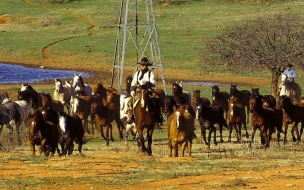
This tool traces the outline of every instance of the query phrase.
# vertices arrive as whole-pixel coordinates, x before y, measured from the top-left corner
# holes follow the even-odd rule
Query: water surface
[[[72,70],[60,70],[48,69],[30,68],[18,65],[14,65],[10,64],[0,63],[0,82],[1,84],[12,83],[26,83],[41,82],[48,79],[55,79],[57,78],[62,79],[73,78],[74,74],[81,74],[82,77],[87,77],[90,75],[87,73],[74,71]]]

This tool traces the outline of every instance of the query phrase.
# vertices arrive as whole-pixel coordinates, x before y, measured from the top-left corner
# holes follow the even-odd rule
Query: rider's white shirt
[[[137,81],[140,85],[144,84],[144,83],[149,81],[150,82],[155,86],[156,84],[155,77],[154,73],[150,70],[146,72],[141,80],[138,78],[141,76],[142,70],[138,70],[140,71],[136,71],[136,73],[134,74],[132,82],[131,81],[131,86],[135,86],[137,85]]]

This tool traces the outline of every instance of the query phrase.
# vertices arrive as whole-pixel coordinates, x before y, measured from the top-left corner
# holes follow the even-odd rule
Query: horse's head
[[[200,98],[200,90],[194,90],[193,93],[193,102],[197,102]]]
[[[78,86],[82,88],[84,88],[84,84],[81,74],[75,74],[72,81],[72,87],[76,88],[76,86]]]
[[[21,84],[20,92],[21,91],[30,90],[28,89],[33,90],[34,90],[32,86],[28,83],[25,83]]]
[[[52,98],[50,94],[49,93],[45,94],[46,93],[41,93],[40,96],[41,96],[42,106],[50,106],[52,103]]]
[[[140,86],[139,89],[140,104],[142,108],[146,106],[150,98],[150,94],[151,92],[149,90],[148,86],[144,84],[145,85]]]
[[[132,76],[131,76],[127,76],[126,81],[126,90],[129,94],[130,92],[131,85],[133,78]]]
[[[230,89],[230,97],[237,96],[237,92],[238,92],[237,88],[237,84],[231,84]]]
[[[173,112],[173,117],[171,123],[172,124],[174,124],[177,129],[181,127],[182,127],[183,121],[183,116],[182,118],[183,112],[181,109],[176,109],[174,113]]]
[[[260,95],[259,90],[259,88],[252,88],[252,96],[255,97],[259,96]]]
[[[44,127],[43,123],[44,119],[40,110],[36,109],[32,115],[30,115],[29,126],[29,136],[32,140],[39,132],[39,131],[41,132],[43,125]]]
[[[102,98],[106,98],[106,91],[107,91],[105,87],[103,86],[101,82],[97,81],[95,81],[93,86],[93,90],[92,95],[96,95],[97,94],[101,96]]]
[[[174,96],[178,96],[182,94],[183,92],[183,87],[182,82],[180,83],[176,82],[172,84],[172,95]]]
[[[288,107],[293,104],[290,98],[284,95],[282,96],[280,96],[277,104],[277,107],[280,109]]]
[[[55,89],[58,93],[62,92],[63,87],[62,82],[60,79],[55,79]]]
[[[196,106],[196,109],[195,113],[196,119],[199,119],[200,116],[203,108],[203,106],[204,105],[200,104]]]
[[[177,105],[173,97],[168,95],[165,96],[164,105],[164,113],[168,113],[169,111],[173,112],[173,108],[174,106],[176,107]]]
[[[256,99],[258,98],[251,96],[250,100],[249,101],[249,109],[252,114],[255,109],[256,103]]]
[[[71,96],[70,103],[71,108],[70,109],[73,115],[74,114],[78,111],[77,110],[79,105],[80,99],[80,97],[75,96]]]
[[[287,74],[283,74],[282,72],[281,81],[284,82],[286,81],[288,77],[287,78]]]
[[[220,92],[219,86],[217,85],[213,85],[215,86],[211,86],[212,92],[212,100],[215,101],[216,99],[216,94]]]
[[[228,112],[229,112],[232,117],[235,112],[236,105],[235,102],[237,102],[237,98],[232,98],[228,100]]]

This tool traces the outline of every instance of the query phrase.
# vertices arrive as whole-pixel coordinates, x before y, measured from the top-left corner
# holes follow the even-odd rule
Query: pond
[[[185,86],[216,86],[214,85],[223,86],[230,86],[230,84],[221,83],[211,82],[183,82],[182,84]]]
[[[23,66],[17,65],[8,64],[4,63],[0,63],[0,84],[13,83],[26,83],[41,82],[45,80],[58,78],[61,79],[73,78],[74,74],[81,74],[83,78],[84,77],[88,77],[90,75],[87,73],[74,71],[72,70],[62,70],[46,69],[32,68],[28,68]]]

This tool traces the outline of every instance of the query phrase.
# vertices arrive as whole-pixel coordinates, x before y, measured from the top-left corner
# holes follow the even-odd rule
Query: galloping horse
[[[237,98],[237,102],[236,103],[240,104],[247,108],[247,125],[249,122],[249,102],[251,95],[250,91],[246,90],[238,90],[237,88],[237,84],[231,84],[230,91],[230,98],[233,97]]]
[[[230,98],[229,94],[226,92],[220,91],[220,89],[218,85],[215,85],[211,87],[212,91],[212,103],[215,104],[220,105],[218,106],[222,107],[222,108],[225,113],[225,117],[227,121],[228,104],[228,102]]]
[[[287,76],[286,74],[282,74],[282,82],[279,87],[280,91],[279,90],[280,94],[278,95],[282,96],[286,96],[290,98],[293,103],[294,104],[298,104],[300,103],[301,95],[301,87],[295,82],[291,82],[287,81]]]
[[[304,114],[303,116],[304,111],[304,107],[298,105],[294,105],[289,97],[285,96],[281,96],[279,97],[278,106],[279,108],[284,110],[286,112],[286,116],[284,117],[285,135],[286,136],[288,125],[288,124],[292,124],[292,131],[291,129],[292,137],[294,142],[299,141],[301,140],[302,132],[303,134],[304,122]],[[301,125],[300,134],[298,130],[298,125],[301,121]],[[295,130],[296,132],[297,138],[295,138],[294,133]],[[284,137],[284,141],[286,138],[287,137]]]
[[[266,148],[268,148],[270,144],[272,134],[275,132],[275,127],[277,130],[277,134],[278,144],[279,142],[280,134],[282,131],[282,124],[278,118],[274,110],[268,109],[264,109],[263,106],[263,98],[261,95],[257,97],[251,97],[249,101],[250,106],[250,110],[252,114],[252,120],[251,118],[252,124],[252,134],[250,146],[252,145],[255,134],[257,128],[259,128],[261,132],[261,140],[262,144],[266,144]]]
[[[45,121],[41,112],[38,108],[30,117],[29,136],[29,140],[31,151],[33,156],[36,155],[35,152],[35,145],[40,145],[39,151],[40,155],[44,152],[46,156],[51,152],[50,156],[54,155],[55,151],[58,147],[59,133],[59,131],[56,124],[52,123],[54,122]]]
[[[84,83],[81,74],[75,74],[73,78],[72,85],[72,86],[75,90],[76,91],[84,91],[86,95],[91,95],[92,93],[92,89],[89,85]]]
[[[149,90],[152,86],[152,84],[148,82],[139,87],[139,98],[134,104],[134,108],[135,122],[136,128],[138,132],[138,138],[137,140],[139,149],[141,146],[141,152],[146,152],[149,154],[147,155],[152,155],[152,137],[154,129],[154,125],[156,124],[156,117],[157,109],[160,109],[155,107],[155,98],[150,97],[150,95],[151,91]],[[148,144],[146,148],[145,144],[145,140],[143,134],[143,132],[146,127],[147,131],[147,134]]]
[[[268,107],[269,105],[269,107],[274,109],[276,106],[276,98],[271,95],[262,95],[265,100],[266,98],[269,103]],[[259,88],[252,88],[252,92],[250,93],[252,93],[252,97],[257,97],[261,95],[259,92]]]

